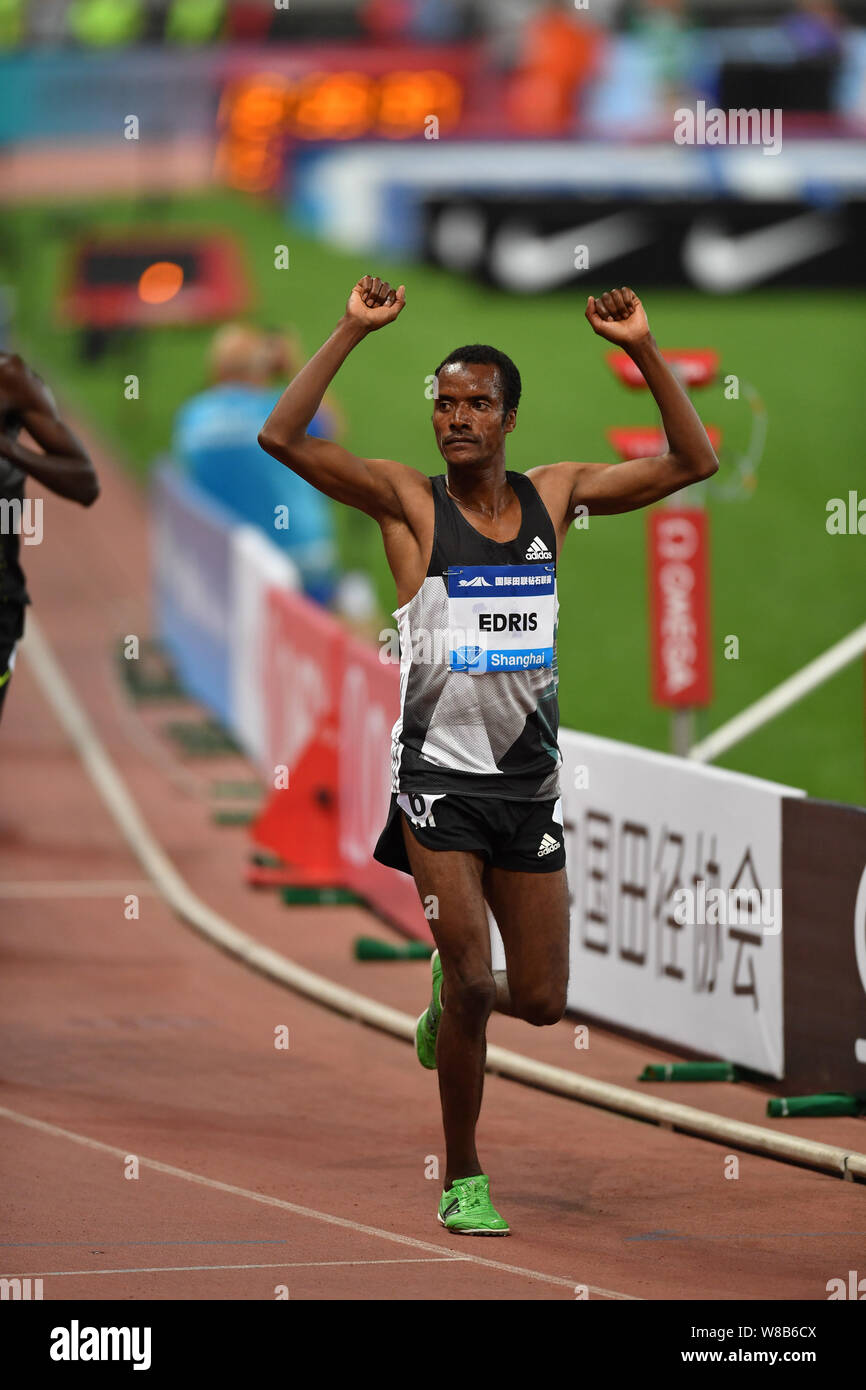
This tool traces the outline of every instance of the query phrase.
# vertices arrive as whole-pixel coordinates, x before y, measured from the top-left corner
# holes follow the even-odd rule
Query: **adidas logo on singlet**
[[[560,847],[558,841],[546,832],[542,840],[539,848],[537,852],[537,858],[556,851]]]
[[[552,559],[552,554],[545,546],[540,537],[536,536],[533,540],[526,552],[525,559],[532,561],[540,561]]]

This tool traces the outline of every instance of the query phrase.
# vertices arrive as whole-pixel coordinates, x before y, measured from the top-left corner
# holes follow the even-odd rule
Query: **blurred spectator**
[[[22,42],[24,35],[25,4],[24,0],[0,0],[0,49],[16,47]]]
[[[180,45],[202,44],[214,41],[220,37],[226,14],[227,5],[226,0],[170,0],[165,17],[164,34],[167,42]]]
[[[694,66],[693,29],[684,0],[641,0],[632,20],[632,30],[645,50],[648,59],[651,79],[656,87],[660,103],[667,109],[677,106],[683,100],[694,96],[691,74]]]
[[[146,0],[72,0],[69,10],[68,24],[70,36],[82,44],[94,47],[108,47],[131,43],[143,36],[149,17],[149,9]]]
[[[459,0],[365,0],[360,9],[360,19],[366,34],[378,43],[410,42],[444,42],[461,36],[467,28],[468,7]]]
[[[361,9],[361,22],[368,36],[377,43],[402,42],[407,37],[411,19],[411,5],[409,0],[364,0]]]
[[[68,11],[73,0],[39,0],[38,4],[30,3],[28,7],[28,37],[37,43],[46,44],[61,44],[67,41],[69,36],[68,21]]]
[[[830,0],[798,0],[795,11],[784,18],[782,27],[792,42],[798,58],[805,60],[837,57],[841,52],[843,19],[836,5]]]
[[[211,347],[210,368],[214,386],[186,402],[175,417],[174,454],[194,482],[242,520],[259,528],[292,559],[300,571],[305,592],[317,602],[328,603],[333,598],[336,584],[336,552],[330,503],[320,492],[261,451],[256,436],[281,392],[271,383],[278,373],[285,385],[285,368],[294,373],[297,358],[288,339],[239,324],[228,324],[217,331]],[[334,423],[324,406],[312,421],[308,432],[315,437],[333,436]]]
[[[466,30],[468,17],[467,8],[457,0],[413,0],[413,12],[411,37],[417,41],[426,42],[445,42],[461,36]]]
[[[497,70],[515,69],[519,65],[522,52],[523,32],[533,14],[538,8],[538,0],[477,0],[477,15],[479,27],[486,37],[485,48],[491,62]]]
[[[227,24],[227,36],[230,41],[260,43],[266,40],[273,18],[273,6],[264,4],[261,0],[234,0],[230,6]]]
[[[828,112],[839,108],[845,57],[845,21],[833,0],[797,0],[795,11],[786,17],[782,27],[794,50],[793,62],[787,82],[774,104],[796,111]]]
[[[552,135],[565,133],[572,128],[575,105],[585,84],[595,73],[600,58],[602,41],[601,33],[582,11],[566,10],[554,4],[547,4],[531,16],[524,30],[520,65],[509,81],[507,104],[509,118],[521,132],[534,135]]]
[[[799,113],[810,115],[829,113],[839,108],[846,46],[844,24],[837,6],[829,0],[798,0],[776,29],[777,49],[773,51],[729,55],[721,67],[718,103],[723,106],[755,106],[783,109],[786,119]]]

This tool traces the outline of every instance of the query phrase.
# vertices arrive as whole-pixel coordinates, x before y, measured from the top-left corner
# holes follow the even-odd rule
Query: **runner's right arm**
[[[99,496],[99,482],[91,459],[85,447],[60,417],[53,395],[42,379],[16,354],[0,352],[0,426],[14,417],[43,452],[35,452],[0,428],[0,455],[36,481],[59,495],[89,507]]]
[[[354,286],[344,314],[326,342],[291,381],[257,437],[260,447],[334,500],[354,507],[381,521],[406,519],[401,493],[417,479],[427,481],[421,473],[395,461],[359,457],[334,442],[307,436],[307,428],[318,410],[328,386],[353,348],[372,332],[394,321],[405,305],[405,286],[394,289],[387,282],[367,275]]]

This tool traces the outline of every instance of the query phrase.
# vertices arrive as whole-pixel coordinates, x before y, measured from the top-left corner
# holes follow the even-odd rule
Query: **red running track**
[[[0,778],[7,791],[0,814],[0,1107],[7,1209],[0,1274],[43,1278],[45,1299],[273,1299],[283,1290],[293,1299],[573,1299],[578,1285],[594,1296],[657,1299],[826,1299],[826,1283],[862,1263],[866,1202],[862,1186],[743,1153],[735,1181],[724,1148],[490,1077],[479,1138],[497,1203],[513,1225],[510,1239],[480,1241],[448,1235],[434,1221],[439,1185],[426,1174],[443,1159],[435,1075],[421,1071],[409,1046],[325,1010],[246,970],[180,924],[148,885],[22,662],[13,681],[0,738]],[[159,731],[174,710],[131,708],[116,681],[111,644],[126,633],[148,634],[145,509],[138,493],[101,458],[105,495],[90,513],[47,500],[44,545],[26,554],[42,628],[152,829],[197,893],[240,927],[313,969],[416,1015],[426,1002],[430,972],[424,964],[360,965],[349,956],[352,936],[386,929],[359,909],[288,909],[242,886],[245,832],[215,828],[208,819],[208,781],[251,773],[240,761],[183,762]],[[630,1086],[643,1064],[670,1055],[593,1029],[588,1053],[572,1049],[573,1022],[543,1031],[497,1016],[490,1039],[536,1057]],[[745,1086],[670,1086],[665,1096],[763,1124],[764,1094]],[[864,1122],[846,1119],[799,1124],[806,1136],[863,1149]],[[139,895],[139,920],[123,915],[127,895]],[[289,1049],[274,1048],[275,1028],[289,1029]]]

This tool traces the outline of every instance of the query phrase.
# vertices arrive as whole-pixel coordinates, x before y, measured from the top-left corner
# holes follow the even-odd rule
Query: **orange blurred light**
[[[417,71],[394,71],[381,78],[378,123],[380,132],[391,139],[423,134],[426,120],[432,115],[436,116],[441,126],[447,129],[457,124],[460,114],[462,91],[460,84],[448,74],[437,70]]]
[[[235,135],[255,138],[278,133],[284,126],[287,106],[292,90],[292,83],[279,75],[262,74],[237,84],[229,89],[227,102],[220,107],[220,124],[228,126]]]
[[[140,299],[145,303],[154,304],[166,303],[174,297],[182,287],[184,276],[182,268],[175,263],[162,261],[153,264],[144,271],[139,280],[138,291]]]
[[[224,137],[218,148],[214,171],[232,187],[251,193],[263,193],[274,187],[278,181],[281,165],[279,144],[272,140],[241,140]]]
[[[296,134],[303,138],[320,139],[352,139],[367,133],[371,127],[372,108],[375,85],[374,80],[361,73],[340,72],[327,74],[316,73],[309,76],[301,85],[294,114],[293,127]]]

